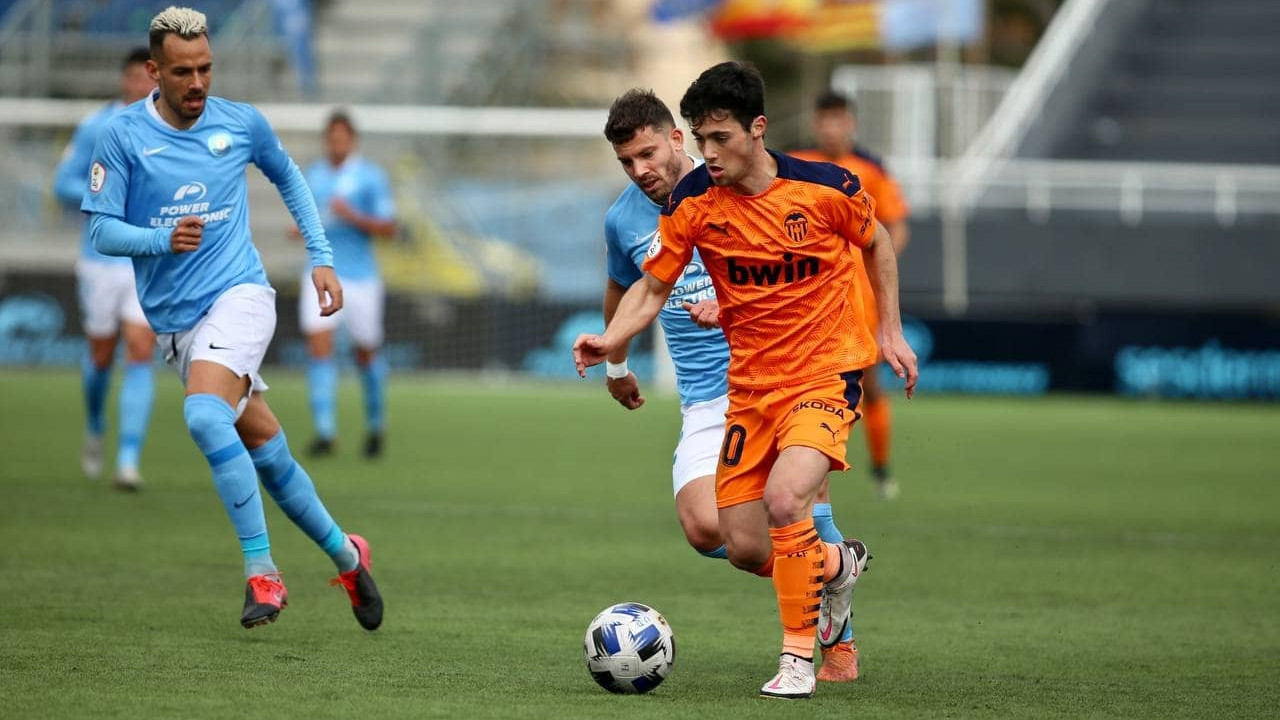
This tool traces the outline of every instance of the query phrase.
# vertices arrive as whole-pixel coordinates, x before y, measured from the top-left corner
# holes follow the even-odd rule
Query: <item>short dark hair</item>
[[[630,141],[638,131],[648,127],[659,129],[667,129],[675,127],[675,120],[669,108],[655,94],[651,89],[633,88],[614,100],[610,108],[604,130],[605,137],[614,145],[619,145]]]
[[[838,110],[846,110],[856,115],[856,102],[843,94],[834,90],[827,90],[818,96],[815,102],[815,110],[819,111]]]
[[[137,64],[144,64],[151,59],[151,53],[149,47],[139,46],[132,49],[124,58],[121,65],[121,70],[126,70],[130,67]]]
[[[705,71],[689,86],[680,103],[680,114],[695,128],[703,123],[708,117],[725,113],[734,118],[745,130],[749,130],[754,119],[765,114],[764,103],[765,84],[763,78],[754,65],[746,62],[729,61],[713,66]]]
[[[336,125],[343,125],[354,136],[358,134],[353,121],[350,115],[346,110],[340,109],[336,109],[330,113],[326,121],[325,128],[326,133]]]

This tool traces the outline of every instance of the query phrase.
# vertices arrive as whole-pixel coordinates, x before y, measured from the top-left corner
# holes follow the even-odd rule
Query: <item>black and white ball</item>
[[[645,605],[634,602],[624,602],[606,608],[593,619],[587,628],[584,645],[584,652],[587,668],[597,683],[610,692],[632,694],[646,693],[656,687],[663,681],[673,665],[675,653],[674,637],[670,626],[660,613]]]

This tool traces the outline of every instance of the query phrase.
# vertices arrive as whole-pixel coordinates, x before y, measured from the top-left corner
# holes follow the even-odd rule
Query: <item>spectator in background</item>
[[[394,235],[398,229],[394,199],[385,171],[357,153],[357,133],[349,114],[336,110],[325,123],[324,138],[327,157],[312,164],[305,174],[334,253],[334,265],[346,296],[343,315],[321,316],[312,284],[303,281],[299,301],[300,328],[306,336],[310,358],[307,373],[310,406],[315,436],[309,448],[313,456],[329,455],[333,450],[336,433],[336,391],[338,367],[334,357],[335,332],[341,317],[356,346],[356,360],[363,384],[367,432],[364,454],[368,459],[380,456],[383,446],[386,362],[378,353],[384,338],[383,318],[385,294],[373,247],[374,237]]]
[[[858,176],[863,188],[875,201],[875,217],[888,231],[896,254],[901,254],[909,240],[909,208],[896,181],[892,178],[879,158],[856,144],[857,121],[855,104],[836,91],[828,91],[817,98],[814,119],[814,131],[818,144],[816,149],[793,152],[793,156],[806,160],[831,162],[848,170]],[[871,462],[871,471],[879,495],[886,500],[898,496],[898,486],[890,471],[891,415],[888,394],[882,389],[874,366],[863,373],[862,381],[863,397],[861,409]],[[870,289],[870,281],[863,267],[858,279],[866,306],[864,315],[874,324],[878,322],[874,294]]]
[[[291,63],[297,75],[300,93],[305,97],[312,98],[318,95],[318,88],[312,44],[313,13],[311,0],[272,0],[272,9],[275,22],[276,33],[286,46]]]
[[[88,339],[88,351],[82,366],[82,385],[87,414],[86,430],[80,458],[82,471],[92,479],[102,474],[104,459],[105,408],[118,341],[124,340],[126,364],[119,406],[120,419],[114,484],[118,489],[135,491],[141,487],[140,458],[154,396],[152,362],[156,340],[139,303],[132,264],[128,258],[106,256],[94,250],[87,223],[82,230],[81,250],[75,268],[83,329]],[[94,146],[105,123],[120,110],[146,96],[155,85],[145,69],[151,53],[147,47],[136,47],[125,57],[121,67],[119,98],[80,121],[55,172],[54,193],[63,204],[79,211],[88,179]]]

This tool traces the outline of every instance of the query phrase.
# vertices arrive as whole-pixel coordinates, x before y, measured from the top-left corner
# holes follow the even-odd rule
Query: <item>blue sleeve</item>
[[[314,198],[302,172],[284,149],[282,144],[264,116],[257,109],[250,108],[249,129],[253,151],[252,160],[276,187],[305,240],[312,267],[323,266],[333,266],[332,252],[321,222]]]
[[[379,220],[394,220],[397,216],[394,195],[387,174],[380,168],[374,167],[371,176],[371,185],[373,200],[373,205],[370,213]]]
[[[168,228],[144,228],[131,225],[116,217],[94,212],[89,219],[90,236],[95,249],[104,255],[137,257],[169,254],[171,250],[170,239],[172,231]]]
[[[93,150],[89,167],[87,187],[84,191],[80,209],[87,213],[99,213],[123,219],[126,215],[128,192],[131,175],[133,154],[128,151],[129,135],[128,129],[116,122],[110,122],[99,135]]]
[[[92,116],[81,122],[76,128],[56,169],[53,186],[54,193],[60,201],[78,208],[83,199],[86,187],[94,144],[91,133]]]
[[[605,226],[606,265],[609,277],[623,287],[629,287],[641,278],[642,274],[626,251],[621,246],[616,226],[616,220],[612,212],[606,215]]]

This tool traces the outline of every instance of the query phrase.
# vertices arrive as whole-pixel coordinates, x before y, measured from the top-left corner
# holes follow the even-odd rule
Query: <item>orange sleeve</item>
[[[692,260],[693,246],[690,234],[686,230],[687,213],[678,208],[673,215],[662,214],[659,219],[659,229],[647,252],[643,269],[665,283],[675,283],[685,267]]]
[[[865,188],[861,188],[855,195],[847,197],[842,194],[834,194],[831,201],[833,205],[831,216],[834,224],[834,229],[851,243],[860,248],[865,248],[870,245],[874,236],[876,211],[875,213],[876,201]]]
[[[910,213],[909,207],[903,197],[899,184],[889,175],[877,169],[875,172],[861,178],[864,184],[864,189],[872,195],[876,202],[876,219],[886,225],[898,222],[908,217]]]

